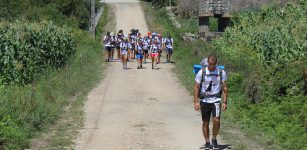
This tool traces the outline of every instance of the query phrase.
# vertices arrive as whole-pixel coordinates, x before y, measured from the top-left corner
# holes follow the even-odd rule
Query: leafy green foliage
[[[28,143],[29,142],[22,140],[27,137],[26,136],[25,132],[21,130],[20,129],[13,119],[9,116],[3,116],[0,121],[0,149],[22,149],[22,147],[25,147]],[[3,148],[2,146],[5,142],[5,146]]]
[[[20,77],[9,82],[12,83],[30,83],[32,84],[18,85],[20,84],[4,85],[0,84],[0,149],[24,149],[29,147],[29,139],[49,126],[54,123],[62,111],[73,98],[79,98],[80,94],[84,96],[97,82],[101,78],[103,63],[101,57],[101,45],[100,40],[96,40],[85,31],[77,29],[71,30],[65,27],[60,28],[49,22],[31,23],[24,21],[19,21],[15,22],[0,22],[0,30],[1,60],[6,60],[7,69],[3,67],[4,61],[0,61],[1,69],[14,70],[13,72],[6,71],[4,76],[0,76],[1,83],[9,81],[5,75],[9,75],[13,77]],[[98,25],[99,29],[104,27],[107,17],[103,17]],[[102,30],[98,30],[98,34],[101,35]],[[105,9],[105,14],[108,14],[108,9]],[[11,75],[8,73],[15,73],[18,75]],[[17,61],[19,65],[14,65]],[[36,82],[31,82],[33,78]],[[4,50],[3,47],[9,47]]]
[[[50,68],[46,70],[35,83],[21,86],[17,85],[13,85],[5,86],[0,94],[0,149],[22,149],[27,148],[30,139],[38,132],[42,131],[51,124],[53,124],[62,112],[63,107],[67,106],[68,101],[75,97],[78,97],[78,94],[89,91],[97,82],[101,77],[102,68],[101,49],[100,41],[94,40],[86,31],[76,30],[72,32],[77,44],[76,53],[72,55],[72,58],[69,63],[60,69],[56,69]]]
[[[199,63],[201,59],[211,52],[215,52],[218,57],[218,64],[222,64],[226,66],[226,71],[228,75],[229,96],[228,103],[228,110],[224,113],[223,117],[227,120],[237,123],[245,131],[249,133],[253,133],[254,139],[259,135],[261,140],[254,140],[259,142],[270,149],[303,149],[307,146],[305,141],[307,137],[306,131],[307,121],[307,98],[304,94],[306,90],[306,78],[304,81],[304,70],[307,70],[306,29],[306,20],[307,4],[304,0],[297,4],[288,4],[283,7],[273,6],[266,6],[261,9],[246,10],[237,14],[233,21],[233,27],[227,28],[223,37],[215,40],[212,44],[196,41],[190,43],[186,43],[181,40],[182,31],[190,30],[185,26],[181,30],[174,29],[166,16],[160,13],[166,13],[162,10],[154,11],[156,18],[155,22],[161,25],[173,35],[175,43],[174,56],[177,74],[181,82],[192,92],[194,81],[194,76],[192,72],[192,65]]]
[[[282,8],[274,5],[265,7],[258,11],[248,11],[244,13],[239,13],[235,22],[235,26],[226,30],[224,37],[216,41],[217,50],[225,51],[229,51],[234,54],[237,49],[230,48],[226,48],[225,45],[235,45],[241,49],[251,49],[257,53],[257,56],[262,63],[266,65],[272,65],[301,59],[307,57],[307,48],[306,35],[307,29],[305,16],[307,15],[306,1],[299,4],[289,4]]]
[[[50,67],[59,68],[65,65],[69,61],[70,57],[75,51],[75,44],[71,34],[67,28],[59,28],[51,23],[41,22],[43,23],[30,23],[17,21],[13,23],[4,22],[0,28],[1,37],[0,40],[0,64],[1,68],[0,75],[2,78],[2,82],[10,84],[10,83],[25,84],[33,82],[46,68]]]
[[[88,29],[89,25],[90,11],[90,1],[86,0],[12,0],[0,0],[0,19],[5,19],[11,21],[18,19],[34,20],[38,21],[43,19],[44,20],[51,20],[59,25],[68,25],[71,27],[75,27],[83,29]],[[100,8],[99,0],[96,0],[96,10]]]
[[[288,4],[283,7],[274,5],[266,6],[258,10],[245,11],[238,14],[234,21],[234,27],[227,28],[223,37],[214,41],[214,45],[217,52],[224,58],[226,66],[230,66],[233,72],[242,73],[243,81],[229,81],[237,91],[242,91],[249,97],[242,100],[236,101],[231,112],[233,117],[248,127],[255,128],[265,133],[271,137],[271,141],[267,142],[268,145],[273,143],[281,146],[277,149],[300,149],[306,146],[304,140],[307,136],[305,130],[307,117],[305,113],[307,98],[304,94],[304,72],[307,68],[307,44],[306,37],[307,29],[305,16],[307,11],[307,2],[303,2],[296,4]],[[244,64],[242,68],[240,64]],[[235,86],[237,84],[242,86]]]

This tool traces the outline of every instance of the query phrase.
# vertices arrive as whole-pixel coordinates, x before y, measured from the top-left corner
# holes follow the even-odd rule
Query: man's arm
[[[227,85],[225,80],[222,84],[223,96],[222,110],[226,110],[227,108],[227,104],[228,90]]]
[[[103,44],[105,44],[106,40],[106,36],[105,35],[102,41]]]
[[[198,93],[200,86],[200,84],[195,81],[194,88],[194,107],[197,112],[199,109]]]

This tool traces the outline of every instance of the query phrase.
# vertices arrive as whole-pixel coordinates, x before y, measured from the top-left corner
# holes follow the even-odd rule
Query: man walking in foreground
[[[213,148],[217,148],[217,142],[216,138],[218,134],[220,127],[220,107],[223,111],[227,109],[227,87],[226,83],[227,77],[225,71],[218,68],[216,64],[217,64],[217,58],[214,54],[210,54],[207,59],[208,59],[208,62],[202,61],[203,68],[198,72],[195,79],[194,92],[194,107],[196,111],[201,110],[202,119],[203,123],[202,128],[203,134],[206,142],[205,147],[208,148],[210,147],[209,134],[209,124],[211,115],[212,113],[213,124],[211,145]],[[223,95],[223,101],[221,105],[221,102],[222,97]],[[209,64],[203,64],[207,63]]]

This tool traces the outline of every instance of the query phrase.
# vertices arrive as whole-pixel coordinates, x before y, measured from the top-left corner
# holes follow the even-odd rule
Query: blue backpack
[[[199,70],[203,69],[202,68],[202,65],[194,64],[194,70],[193,71],[195,75],[199,72]],[[222,70],[226,69],[224,68],[226,67],[222,65],[218,65],[217,67]]]

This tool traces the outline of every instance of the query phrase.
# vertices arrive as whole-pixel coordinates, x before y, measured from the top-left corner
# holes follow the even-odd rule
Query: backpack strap
[[[220,80],[222,86],[222,82],[223,76],[222,77],[223,70],[218,68],[219,72]]]
[[[218,74],[207,74],[207,70],[208,66],[207,68],[206,66],[205,71],[202,71],[202,77],[201,84],[203,80],[203,75],[205,72],[205,76],[218,76],[216,77],[220,76],[220,83],[222,87],[222,74],[223,70],[218,68],[217,67],[218,71]],[[212,97],[216,97],[221,98],[222,92],[222,88],[219,93],[212,95],[206,95],[205,97],[207,98]]]
[[[202,70],[201,83],[200,83],[201,85],[203,81],[203,77],[204,71],[205,70],[201,69]]]
[[[203,76],[204,72],[203,68],[201,69],[202,73],[201,80],[199,88],[199,90],[200,92],[202,88]]]

